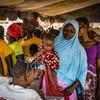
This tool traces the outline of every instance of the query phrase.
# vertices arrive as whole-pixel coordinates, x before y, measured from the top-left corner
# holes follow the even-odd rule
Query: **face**
[[[85,26],[85,24],[81,22],[82,23],[78,23],[80,24],[79,27],[79,36],[83,36],[84,32],[85,34],[87,29],[88,29],[86,24]]]
[[[43,45],[45,49],[49,51],[50,50],[53,48],[53,41],[49,40],[45,41],[47,40],[43,40]]]
[[[93,37],[94,41],[99,42],[100,42],[100,36],[96,34],[93,34],[94,39]]]
[[[68,40],[69,39],[71,39],[74,35],[76,31],[73,25],[69,23],[70,24],[67,24],[64,26],[63,33],[64,38]]]

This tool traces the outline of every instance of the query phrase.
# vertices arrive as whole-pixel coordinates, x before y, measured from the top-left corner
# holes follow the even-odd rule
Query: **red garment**
[[[65,94],[63,89],[62,88],[58,86],[57,81],[56,74],[55,70],[59,68],[59,59],[57,54],[54,50],[48,51],[44,50],[46,51],[39,57],[39,61],[42,62],[45,66],[45,70],[43,76],[44,74],[46,81],[45,79],[46,83],[46,89],[47,87],[46,94],[48,96],[60,96],[65,97],[65,100],[69,100],[69,97]],[[42,78],[43,80],[43,77]]]
[[[37,19],[30,19],[30,22],[34,24],[38,24],[39,26],[39,21],[38,23]]]
[[[0,100],[7,100],[2,97],[0,97]]]
[[[7,30],[8,35],[14,38],[19,38],[21,35],[23,31],[22,27],[19,25],[15,23],[11,24],[8,28],[8,32]]]
[[[59,68],[59,59],[56,52],[52,51],[46,51],[39,57],[41,58],[39,58],[42,63],[46,65],[44,66],[49,66],[50,68],[55,70]]]

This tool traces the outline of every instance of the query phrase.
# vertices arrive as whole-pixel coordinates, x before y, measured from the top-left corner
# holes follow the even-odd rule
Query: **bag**
[[[84,100],[84,97],[81,84],[77,87],[79,88],[76,88],[77,96],[77,100]],[[78,90],[80,90],[80,93],[78,93]]]

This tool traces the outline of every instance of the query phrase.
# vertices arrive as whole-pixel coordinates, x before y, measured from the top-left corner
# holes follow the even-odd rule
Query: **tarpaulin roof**
[[[36,12],[43,16],[54,16],[61,15],[61,17],[62,17],[66,16],[66,13],[72,12],[77,10],[78,11],[83,8],[84,8],[100,3],[100,0],[0,0],[0,18],[3,18],[7,16],[11,19],[13,19],[17,17],[18,16],[20,16],[22,19],[25,15],[26,18],[27,16],[30,17],[34,15],[33,12]],[[89,12],[86,13],[86,11],[85,14],[87,14],[88,16]],[[72,15],[68,14],[67,14],[67,17],[68,15],[71,16],[73,15],[71,14]],[[81,10],[83,14],[84,12],[84,11],[83,11]],[[80,14],[82,13],[80,12],[79,12]],[[76,14],[75,16],[78,14],[74,13]]]

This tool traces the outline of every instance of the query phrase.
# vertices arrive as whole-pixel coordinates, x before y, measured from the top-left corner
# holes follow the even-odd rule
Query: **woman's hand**
[[[64,91],[66,95],[71,95],[74,91],[80,84],[79,80],[76,80],[73,84],[64,89]]]
[[[72,84],[71,86],[70,86],[66,88],[65,89],[64,91],[66,95],[70,95],[74,92],[75,88]]]

